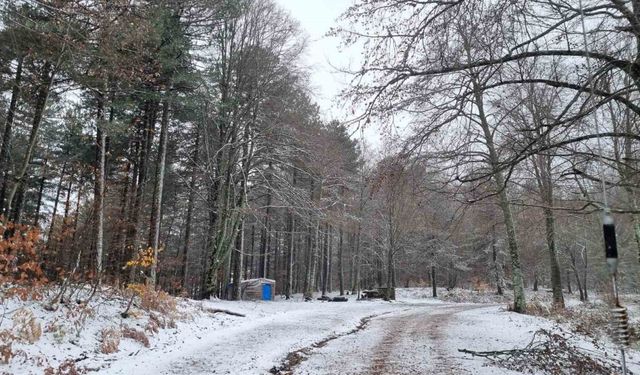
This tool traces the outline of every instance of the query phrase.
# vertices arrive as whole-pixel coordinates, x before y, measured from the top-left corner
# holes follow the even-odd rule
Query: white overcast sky
[[[308,46],[304,61],[311,69],[311,82],[315,101],[319,104],[322,111],[323,118],[328,119],[344,120],[351,112],[346,104],[339,101],[337,97],[340,92],[348,83],[349,77],[336,71],[336,67],[345,68],[356,65],[361,52],[356,49],[341,50],[338,38],[324,36],[331,28],[337,25],[337,19],[349,6],[353,4],[355,0],[276,0],[276,2],[290,13],[292,17],[298,21],[308,37]],[[365,129],[365,137],[368,143],[375,147],[380,146],[380,137],[378,129],[370,127]]]
[[[339,52],[339,39],[324,36],[331,27],[336,25],[336,19],[354,2],[350,0],[276,0],[277,3],[290,12],[291,16],[299,22],[301,27],[307,34],[309,43],[305,57],[305,61],[312,71],[311,81],[314,91],[316,100],[323,110],[325,117],[331,118],[339,115],[336,111],[334,99],[346,82],[346,78],[335,72],[331,65],[341,67],[349,63],[350,57],[349,51]]]

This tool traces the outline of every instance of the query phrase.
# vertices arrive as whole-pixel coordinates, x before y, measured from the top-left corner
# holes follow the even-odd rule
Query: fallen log
[[[223,313],[229,315],[241,317],[246,317],[246,315],[239,313],[223,309],[206,308],[205,311],[212,314],[221,313]]]

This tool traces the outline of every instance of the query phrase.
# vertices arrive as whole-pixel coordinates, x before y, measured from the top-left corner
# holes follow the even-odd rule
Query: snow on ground
[[[506,370],[488,366],[489,362],[457,352],[462,348],[479,351],[511,349],[525,346],[531,339],[534,332],[541,328],[557,331],[568,327],[544,318],[507,312],[505,298],[469,291],[438,291],[443,300],[431,298],[431,289],[411,288],[397,290],[398,302],[357,301],[352,298],[347,302],[302,301],[301,295],[288,301],[280,298],[273,302],[195,301],[180,299],[177,313],[170,317],[137,309],[127,319],[120,316],[128,300],[104,293],[88,307],[70,304],[53,312],[45,310],[40,303],[29,303],[26,307],[42,327],[42,337],[33,344],[15,343],[13,348],[16,355],[8,365],[0,365],[0,374],[41,374],[46,367],[56,368],[67,359],[72,359],[77,367],[101,374],[267,374],[274,366],[279,367],[289,353],[305,348],[303,361],[292,369],[294,374],[384,374],[389,373],[516,374]],[[149,347],[131,338],[121,338],[117,353],[106,354],[101,351],[103,331],[120,332],[124,327],[133,328],[149,339]],[[0,329],[10,329],[14,323],[12,317],[24,303],[13,300],[4,302],[5,316],[0,322]],[[635,373],[640,373],[640,358],[634,350],[629,362]],[[577,344],[587,349],[602,352],[586,339],[576,335]],[[247,315],[242,317],[211,313],[211,309],[224,309]],[[529,294],[535,300],[548,301],[547,293]],[[368,324],[361,330],[347,335],[368,316]],[[604,349],[610,357],[618,353],[609,343]],[[466,299],[481,303],[456,303],[450,301]],[[154,325],[165,325],[164,329],[153,332]],[[569,305],[579,306],[569,297]],[[314,346],[328,337],[333,339]]]
[[[340,303],[315,301],[303,302],[299,301],[261,302],[234,302],[224,301],[204,303],[219,308],[225,308],[246,313],[247,317],[235,322],[234,326],[185,340],[177,345],[157,351],[152,351],[114,363],[109,369],[110,374],[148,373],[153,374],[262,374],[280,363],[288,353],[302,347],[306,347],[326,337],[348,331],[358,324],[362,318],[395,310],[398,305],[380,301],[352,301]]]

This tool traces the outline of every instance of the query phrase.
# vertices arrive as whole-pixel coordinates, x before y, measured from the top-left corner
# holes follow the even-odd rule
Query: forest
[[[95,332],[101,354],[117,353],[121,337],[149,346],[147,334],[163,344],[161,329],[181,328],[175,334],[199,338],[200,326],[176,326],[180,309],[216,314],[255,319],[294,310],[284,321],[301,330],[294,343],[288,343],[290,331],[282,331],[282,352],[248,369],[228,361],[229,373],[253,373],[276,364],[270,373],[291,374],[290,362],[365,329],[371,320],[400,336],[435,331],[428,339],[441,343],[446,322],[455,318],[473,327],[506,321],[504,311],[485,306],[493,321],[454,304],[431,308],[410,299],[424,289],[433,302],[440,294],[467,293],[497,296],[508,302],[509,321],[546,327],[542,320],[526,321],[533,315],[583,321],[573,333],[595,335],[610,315],[580,317],[574,308],[590,309],[604,301],[612,302],[611,316],[628,331],[627,314],[617,296],[633,302],[640,284],[640,0],[345,0],[342,14],[324,36],[341,45],[336,53],[352,53],[350,65],[334,67],[347,80],[330,113],[319,103],[308,53],[315,43],[281,0],[0,0],[0,245],[0,364],[19,357],[18,342],[34,344],[43,332],[35,318],[50,322],[43,329],[51,343],[77,329],[73,360],[50,362],[52,374],[65,374],[90,356],[76,351],[88,320],[104,304],[107,316],[120,316],[118,325]],[[387,319],[374,320],[399,306],[390,304],[358,305],[362,292],[377,290],[388,303],[399,289],[410,309],[444,321],[442,327],[395,310]],[[243,305],[243,280],[273,279],[276,305]],[[610,373],[619,366],[590,355],[569,358],[574,370],[553,373]],[[450,354],[437,353],[431,371],[462,370]],[[367,373],[404,373],[377,356]],[[460,353],[479,355],[466,348],[485,332],[464,342],[462,330],[455,338]],[[300,367],[311,373],[334,373],[312,359]],[[569,347],[561,336],[546,333],[559,352]],[[122,360],[109,373],[129,373],[134,365]],[[40,300],[35,316],[17,301]],[[148,318],[144,332],[126,324]],[[322,302],[343,295],[344,308]],[[63,332],[58,319],[77,322]],[[13,329],[1,325],[13,312]],[[510,363],[508,368],[523,372],[524,365]],[[379,339],[383,347],[400,344]],[[347,333],[335,334],[336,323]],[[540,306],[548,295],[550,308]]]
[[[578,293],[586,301],[589,291],[609,288],[602,241],[601,216],[605,209],[615,217],[620,258],[619,283],[623,290],[637,290],[640,253],[640,211],[638,207],[638,129],[640,74],[640,3],[634,0],[588,1],[581,8],[573,1],[438,1],[382,0],[357,2],[347,10],[328,35],[362,48],[361,67],[347,71],[353,80],[340,99],[347,109],[344,119],[327,119],[315,103],[303,58],[307,42],[299,23],[273,1],[241,0],[130,1],[28,0],[3,2],[0,35],[0,210],[3,214],[2,280],[19,282],[35,278],[45,283],[84,283],[124,287],[137,283],[187,297],[239,299],[241,279],[274,278],[278,296],[337,291],[342,295],[376,287],[415,286],[461,287],[513,294],[513,310],[526,311],[526,288],[550,288],[555,305],[562,308],[564,294]],[[374,149],[361,134],[368,126],[380,126],[385,134],[382,146]],[[392,131],[396,121],[405,125],[400,133]]]

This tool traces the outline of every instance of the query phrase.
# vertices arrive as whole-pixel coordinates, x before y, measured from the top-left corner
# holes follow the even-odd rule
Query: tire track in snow
[[[448,328],[457,321],[457,313],[484,307],[476,305],[444,304],[416,304],[385,316],[371,319],[365,329],[358,330],[351,335],[346,335],[328,343],[323,347],[305,353],[305,360],[292,368],[292,373],[303,375],[327,375],[340,374],[344,375],[431,374],[469,374],[469,372],[461,368],[451,347]]]
[[[296,367],[310,356],[313,354],[314,349],[322,348],[332,341],[345,336],[354,334],[366,328],[372,319],[386,315],[392,312],[392,311],[381,313],[368,316],[361,319],[359,324],[352,330],[339,334],[332,335],[311,345],[289,353],[280,366],[274,366],[269,372],[275,375],[288,375],[293,374]]]

